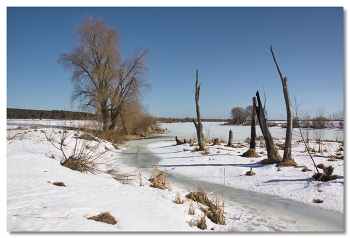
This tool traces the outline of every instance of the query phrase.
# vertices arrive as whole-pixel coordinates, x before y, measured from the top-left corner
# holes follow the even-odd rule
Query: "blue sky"
[[[249,106],[256,90],[266,94],[266,107],[269,119],[285,119],[285,107],[281,82],[269,49],[271,44],[283,75],[288,78],[290,95],[303,102],[302,107],[315,113],[323,107],[325,117],[344,109],[344,9],[340,7],[331,8],[259,7],[255,8],[239,7],[193,7],[187,8],[171,7],[167,8],[137,7],[7,7],[7,107],[46,110],[70,110],[70,96],[73,89],[70,79],[72,72],[66,71],[57,62],[59,54],[70,52],[72,46],[78,43],[75,33],[75,23],[80,23],[84,15],[100,16],[107,21],[109,26],[115,28],[121,39],[121,50],[123,55],[130,55],[135,47],[147,47],[150,51],[150,57],[146,62],[149,68],[146,80],[153,86],[144,98],[144,104],[152,115],[159,117],[195,117],[194,89],[196,69],[199,69],[199,80],[202,85],[200,99],[202,118],[229,118],[231,108]]]

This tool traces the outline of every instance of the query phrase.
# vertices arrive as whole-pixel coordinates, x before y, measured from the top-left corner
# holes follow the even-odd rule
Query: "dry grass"
[[[98,143],[98,139],[97,139],[93,136],[88,133],[84,133],[79,136],[76,136],[77,139],[81,139],[89,141],[97,141]]]
[[[194,205],[192,199],[191,201],[190,199],[189,208],[188,214],[191,215],[195,215],[195,210]]]
[[[198,203],[200,203],[207,207],[205,207],[201,206],[201,209],[204,213],[213,223],[220,224],[225,224],[224,217],[224,213],[219,204],[219,200],[217,199],[216,198],[214,202],[208,198],[202,186],[198,186],[197,192],[191,192],[185,196],[188,198]]]
[[[201,151],[199,147],[195,147],[194,150],[196,151],[200,151],[200,154],[205,155],[206,155],[210,154],[209,149],[208,147],[204,147],[203,150],[202,149]]]
[[[316,166],[317,168],[324,169],[326,166],[322,163],[321,163]]]
[[[55,182],[52,184],[58,186],[62,186],[66,187],[66,185],[62,182]]]
[[[164,190],[165,189],[171,190],[170,184],[167,181],[167,173],[165,168],[161,173],[156,165],[154,169],[152,174],[149,180],[151,183],[151,187],[153,187]]]
[[[283,150],[284,150],[285,146],[285,143],[275,143],[275,145],[278,149]]]
[[[133,180],[131,178],[135,176],[136,175],[132,172],[124,172],[117,166],[119,165],[106,165],[111,167],[105,172],[108,174],[112,176],[112,178],[125,184],[129,184],[128,183]]]
[[[97,172],[96,164],[88,159],[81,156],[79,157],[70,156],[69,158],[61,163],[61,165],[68,168],[72,170],[78,171],[83,173],[87,173],[90,172],[94,174]]]
[[[139,181],[139,186],[143,186],[142,175],[142,171],[140,170],[138,175]]]
[[[98,215],[87,218],[87,219],[92,220],[98,221],[99,222],[103,222],[108,224],[112,224],[113,225],[117,223],[117,222],[113,216],[108,212],[103,212]]]
[[[323,173],[315,173],[312,177],[318,181],[321,181],[326,182],[331,180],[335,180],[337,177],[336,175],[332,175],[334,168],[333,166],[325,166],[322,164],[320,164],[316,166],[322,169],[323,169]],[[324,166],[319,166],[322,165]]]
[[[281,157],[278,153],[277,149],[275,147],[275,153],[270,155],[268,153],[268,158],[261,161],[263,165],[264,164],[271,164],[278,163],[282,162],[282,158]]]
[[[206,221],[206,217],[205,212],[200,218],[197,223],[197,227],[202,230],[208,229],[207,228]]]
[[[255,149],[249,148],[251,149],[249,149],[245,152],[244,152],[242,156],[245,157],[251,157],[249,158],[254,157],[259,157],[259,156]]]
[[[289,159],[288,159],[284,161],[282,161],[278,163],[278,166],[285,167],[298,166],[298,164],[294,161],[295,160],[291,158]]]
[[[323,203],[323,200],[321,199],[313,199],[313,202],[316,203]]]
[[[182,199],[181,196],[180,192],[177,192],[175,199],[174,198],[174,203],[178,204],[182,204],[186,201]]]
[[[302,170],[300,171],[304,172],[311,171],[310,169],[305,166],[304,166]]]
[[[256,174],[256,173],[252,171],[252,167],[249,172],[248,170],[246,173],[247,176],[252,176]]]

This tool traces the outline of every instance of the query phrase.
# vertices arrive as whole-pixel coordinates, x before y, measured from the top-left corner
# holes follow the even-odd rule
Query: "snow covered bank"
[[[163,159],[159,162],[159,166],[168,168],[169,173],[178,175],[183,177],[212,182],[221,184],[223,180],[223,168],[226,173],[225,180],[225,184],[232,187],[278,196],[285,198],[290,199],[314,206],[339,212],[344,212],[344,160],[328,161],[332,156],[339,152],[339,144],[336,142],[324,142],[323,148],[328,152],[319,153],[315,153],[314,157],[316,164],[332,165],[335,168],[333,173],[339,177],[335,180],[327,182],[319,182],[312,178],[314,171],[312,162],[301,143],[295,142],[293,148],[292,155],[295,161],[301,166],[305,166],[312,171],[302,172],[303,167],[296,168],[292,167],[284,167],[278,168],[274,165],[263,165],[259,162],[267,157],[265,148],[257,148],[257,152],[260,154],[260,158],[246,158],[241,156],[247,149],[247,144],[240,143],[238,147],[244,146],[241,148],[233,148],[222,145],[214,146],[209,146],[209,153],[205,155],[194,150],[194,146],[190,146],[190,144],[177,145],[172,141],[165,141],[149,145],[149,149],[160,156]],[[245,175],[251,168],[256,173],[253,177]],[[312,201],[315,199],[322,199],[324,203],[316,203]],[[279,154],[283,155],[282,149]]]
[[[106,150],[100,160],[118,163],[123,172],[134,172],[135,176],[127,184],[114,180],[108,173],[90,174],[77,172],[62,166],[59,162],[62,158],[61,152],[52,146],[45,137],[45,132],[52,131],[59,137],[59,128],[22,128],[17,130],[11,125],[12,129],[7,132],[7,231],[14,231],[132,231],[169,231],[201,232],[200,228],[188,226],[190,222],[197,220],[203,213],[196,204],[195,215],[188,215],[190,201],[185,201],[182,205],[173,202],[178,191],[183,198],[189,191],[179,184],[171,184],[171,191],[152,188],[148,180],[153,168],[143,167],[141,177],[144,186],[140,186],[138,175],[141,169],[128,163],[122,164],[127,159],[142,159],[149,154],[137,150],[125,157],[126,148],[116,149],[108,142],[102,142],[100,151]],[[343,212],[343,160],[329,161],[325,158],[317,157],[317,161],[333,165],[338,179],[318,186],[310,178],[311,172],[300,172],[301,168],[282,168],[277,173],[277,168],[272,166],[261,166],[257,163],[264,155],[258,159],[243,158],[239,156],[245,148],[227,148],[223,146],[210,147],[209,155],[202,155],[198,152],[193,152],[189,144],[174,146],[172,141],[167,141],[165,134],[162,140],[147,147],[160,159],[160,169],[167,168],[168,174],[176,174],[187,180],[194,178],[200,181],[208,181],[222,184],[224,168],[225,170],[225,185],[276,195],[282,195],[292,199],[303,199],[306,204]],[[302,219],[287,220],[270,212],[257,209],[252,211],[248,204],[243,206],[237,202],[225,200],[226,225],[216,225],[206,218],[208,229],[205,231],[241,231],[248,232],[271,231],[339,231],[339,227],[303,224]],[[86,219],[102,212],[108,212],[117,219],[117,224],[112,225]],[[305,153],[298,152],[296,161],[311,168]],[[66,146],[68,151],[73,150],[75,138],[69,137]],[[336,152],[335,144],[324,144],[329,154]],[[211,198],[217,195],[220,199],[221,191],[207,190]],[[243,174],[252,167],[256,175],[248,177]],[[311,202],[316,197],[325,201],[319,205]],[[62,182],[67,186],[55,186],[53,182]],[[68,131],[73,136],[76,132]]]
[[[151,188],[148,181],[149,174],[142,174],[144,186],[139,186],[139,182],[136,178],[128,185],[115,180],[106,174],[87,174],[74,171],[60,165],[60,152],[52,146],[45,140],[44,133],[40,130],[34,131],[33,129],[28,131],[25,136],[20,139],[9,140],[7,146],[7,231],[180,231],[201,231],[196,227],[190,227],[187,222],[191,220],[191,216],[187,214],[187,204],[175,204],[173,200],[177,191],[170,191]],[[111,225],[86,219],[102,212],[109,212],[117,221],[117,225]],[[112,149],[104,154],[104,159],[117,161],[122,151]],[[124,167],[123,170],[127,172],[138,171],[134,168],[128,168]],[[66,186],[55,186],[53,182],[63,182]],[[11,134],[22,132],[14,130],[7,132]],[[114,148],[107,141],[104,146]],[[72,142],[67,147],[75,146]],[[45,131],[50,129],[41,129]]]

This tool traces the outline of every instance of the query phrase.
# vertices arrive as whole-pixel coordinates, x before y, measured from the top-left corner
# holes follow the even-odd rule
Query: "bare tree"
[[[249,116],[248,110],[245,109],[241,107],[235,107],[231,109],[231,116],[232,124],[236,125],[240,125],[244,124]]]
[[[118,116],[123,116],[123,113],[128,104],[133,104],[142,96],[143,90],[150,88],[150,85],[146,83],[143,77],[148,69],[144,63],[144,59],[148,57],[149,50],[145,49],[140,49],[133,53],[132,58],[124,60],[120,66],[118,70],[118,74],[116,80],[114,80],[109,94],[109,98],[110,98],[108,107],[110,110],[110,114],[111,122],[109,126],[109,130],[113,130],[117,124]]]
[[[262,105],[259,94],[259,91],[256,92],[257,101],[254,105],[254,107],[256,111],[259,123],[265,142],[267,151],[267,159],[263,160],[262,163],[265,164],[269,164],[278,163],[282,161],[282,159],[278,153],[278,151],[274,144],[273,139],[268,128],[267,124],[267,120],[265,116],[265,110]]]
[[[83,108],[93,107],[101,117],[104,131],[115,129],[117,119],[121,114],[127,103],[132,98],[139,96],[139,94],[146,85],[142,77],[147,70],[143,62],[148,54],[148,50],[140,50],[135,53],[132,58],[123,60],[120,55],[119,46],[119,37],[115,29],[108,27],[106,21],[99,17],[95,19],[91,16],[85,16],[81,24],[76,26],[77,35],[79,36],[79,44],[73,48],[73,53],[62,53],[58,61],[67,69],[73,69],[72,81],[75,89],[72,96],[72,100],[80,99],[80,106]]]
[[[282,83],[283,92],[286,106],[287,117],[287,121],[286,136],[284,148],[283,161],[278,165],[281,166],[293,166],[297,165],[295,161],[293,159],[291,154],[292,144],[292,108],[290,100],[288,86],[288,82],[287,77],[283,77],[279,67],[273,51],[272,46],[270,46],[270,50],[277,69]]]
[[[197,136],[198,142],[199,150],[204,150],[203,139],[203,135],[202,131],[203,129],[201,121],[200,109],[199,98],[201,86],[198,82],[198,68],[196,71],[196,81],[195,88],[196,86],[195,97],[196,109],[197,119],[197,123],[195,119],[193,119],[193,121],[197,132]]]

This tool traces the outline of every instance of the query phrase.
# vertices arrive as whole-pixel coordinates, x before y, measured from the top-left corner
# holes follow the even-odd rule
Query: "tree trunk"
[[[193,121],[196,128],[199,150],[204,150],[203,141],[202,127],[200,111],[199,97],[201,85],[198,85],[198,68],[196,71],[196,83],[195,88],[196,86],[195,97],[196,109],[197,119],[197,123],[194,118]]]
[[[251,121],[251,132],[250,145],[250,149],[254,149],[255,151],[256,145],[256,130],[255,126],[256,122],[255,123],[256,111],[254,105],[256,105],[256,99],[257,98],[253,97],[253,111]]]
[[[282,84],[284,97],[286,106],[287,120],[286,136],[284,150],[283,158],[283,162],[279,164],[281,165],[279,166],[295,166],[297,165],[295,161],[293,159],[291,154],[292,134],[292,120],[293,120],[292,116],[292,112],[289,94],[287,77],[283,77],[278,65],[278,64],[273,51],[272,46],[270,46],[271,53],[280,77]]]
[[[109,122],[108,108],[103,106],[102,104],[101,109],[102,119],[103,127],[103,131],[107,131],[108,130]]]
[[[178,146],[179,145],[183,144],[177,137],[176,135],[175,140]]]
[[[263,160],[263,164],[267,164],[278,163],[282,161],[282,159],[278,153],[278,151],[275,146],[273,140],[273,139],[269,131],[267,124],[267,120],[265,116],[264,109],[262,106],[258,90],[256,93],[258,104],[258,105],[255,104],[254,106],[257,113],[258,119],[263,136],[265,140],[266,147],[267,153],[267,159]]]
[[[229,132],[229,138],[227,146],[232,146],[233,144],[233,133],[231,129]]]
[[[110,131],[115,129],[117,123],[117,119],[119,114],[119,112],[111,112],[111,122],[108,128],[109,131],[110,129]]]

